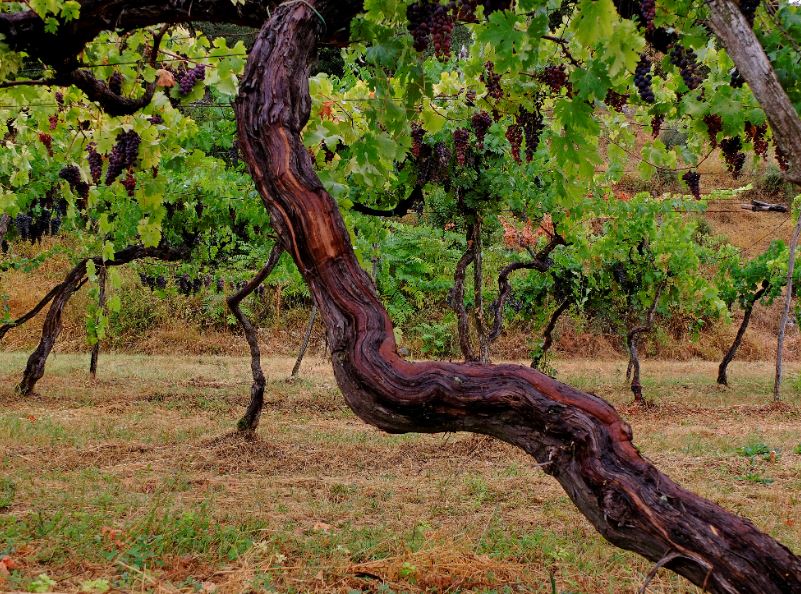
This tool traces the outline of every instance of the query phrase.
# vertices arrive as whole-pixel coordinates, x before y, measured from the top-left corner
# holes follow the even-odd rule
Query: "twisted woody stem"
[[[308,120],[311,104],[308,87],[309,64],[313,58],[322,17],[341,11],[341,4],[311,0],[280,5],[262,30],[252,50],[236,106],[239,134],[243,153],[275,227],[308,284],[325,322],[336,379],[349,406],[364,420],[390,433],[468,431],[494,436],[524,449],[558,480],[577,507],[609,542],[657,562],[672,554],[667,567],[712,592],[760,593],[801,592],[801,560],[772,538],[758,531],[751,523],[680,487],[641,457],[631,441],[631,430],[606,401],[555,381],[534,370],[519,366],[404,361],[397,353],[391,323],[376,294],[373,283],[357,262],[340,213],[313,170],[313,163],[301,142],[301,132]]]

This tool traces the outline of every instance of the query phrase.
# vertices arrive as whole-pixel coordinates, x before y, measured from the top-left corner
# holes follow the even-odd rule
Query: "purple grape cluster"
[[[107,171],[105,183],[109,185],[114,182],[125,169],[133,166],[137,160],[139,147],[141,142],[141,138],[134,130],[126,132],[120,132],[116,138],[116,143],[109,158],[109,163]]]
[[[127,193],[129,197],[134,197],[136,188],[136,180],[133,172],[129,169],[125,178],[121,182]]]
[[[730,86],[733,88],[742,88],[746,81],[742,76],[737,68],[733,68],[731,72],[730,77]]]
[[[422,150],[424,135],[425,137],[425,131],[422,125],[418,122],[412,122],[411,127],[411,137],[412,141],[411,152],[415,159],[419,158]]]
[[[618,93],[611,89],[607,92],[604,103],[613,109],[618,112],[622,112],[624,107],[627,103],[629,98],[629,94],[624,94]]]
[[[683,80],[688,89],[693,90],[697,88],[703,81],[705,77],[705,71],[698,62],[695,52],[676,43],[673,47],[670,53],[670,59],[673,64],[679,68]]]
[[[655,0],[642,0],[640,9],[641,15],[646,25],[646,30],[653,30],[654,26],[653,21],[655,17],[656,7]]]
[[[765,136],[767,132],[767,124],[765,123],[758,125],[746,121],[745,126],[745,131],[747,136],[753,147],[754,153],[763,158],[763,159],[767,159],[769,144]]]
[[[665,116],[661,114],[657,114],[652,117],[651,124],[653,138],[657,138],[661,133],[661,129],[665,119]]]
[[[158,125],[163,124],[164,121],[162,116],[158,114],[155,114],[149,118],[149,122],[153,125]]]
[[[477,139],[477,144],[479,149],[483,149],[485,136],[488,130],[492,124],[492,120],[489,114],[484,110],[473,115],[471,119],[472,127]]]
[[[722,130],[723,126],[722,118],[716,114],[708,114],[704,116],[703,121],[706,126],[708,135],[713,149],[716,148],[718,143],[717,136]]]
[[[549,87],[554,94],[558,94],[562,88],[567,87],[569,88],[568,76],[566,68],[563,64],[557,66],[555,65],[545,67],[538,77],[538,79]]]
[[[454,131],[453,136],[457,162],[460,166],[464,166],[467,160],[467,155],[470,136],[470,131],[466,128],[460,128]]]
[[[86,148],[88,161],[92,180],[95,185],[99,184],[102,177],[102,171],[103,159],[101,155],[97,152],[95,143],[89,143]]]
[[[485,71],[481,76],[481,80],[486,86],[489,97],[498,100],[504,97],[504,92],[500,84],[501,76],[494,71],[494,64],[490,61],[485,62]]]
[[[742,147],[742,142],[739,136],[728,138],[721,141],[720,145],[727,168],[734,179],[738,178],[742,170],[746,160],[746,155],[741,151]]]
[[[685,182],[696,200],[701,200],[700,183],[700,174],[695,171],[688,171],[681,177]]]
[[[529,111],[521,106],[516,118],[517,123],[522,129],[525,138],[526,146],[525,153],[527,162],[531,162],[540,142],[540,137],[544,127],[544,120],[538,106],[534,111]]]
[[[634,82],[641,99],[646,103],[655,103],[655,97],[652,86],[651,63],[647,56],[642,55],[635,69]]]
[[[144,274],[146,273],[140,273],[139,275],[142,286],[147,286],[152,291],[158,289],[162,290],[166,288],[167,284],[166,278],[162,275],[155,276]]]
[[[59,177],[67,182],[74,193],[84,199],[88,198],[89,192],[89,184],[83,181],[81,177],[80,171],[76,165],[69,165],[62,168],[59,173]]]
[[[507,130],[505,135],[511,146],[512,156],[517,163],[522,163],[520,151],[522,143],[523,134],[521,126],[515,123],[508,126]]]
[[[57,234],[61,226],[63,213],[58,211],[54,212],[46,208],[40,208],[38,213],[33,215],[26,213],[21,213],[16,216],[14,222],[17,233],[20,239],[34,243],[40,243],[42,238],[47,235],[53,235]]]
[[[206,70],[206,66],[202,64],[198,64],[194,68],[181,71],[174,74],[174,76],[178,83],[180,95],[187,96],[192,90],[197,82],[205,80]]]

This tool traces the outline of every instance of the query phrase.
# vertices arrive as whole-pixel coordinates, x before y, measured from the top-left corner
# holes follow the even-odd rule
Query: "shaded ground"
[[[88,357],[59,354],[49,366],[36,398],[21,400],[11,391],[26,358],[21,354],[0,354],[0,558],[0,590],[27,589],[43,584],[62,591],[102,591],[108,587],[125,591],[312,592],[554,592],[590,593],[635,592],[651,565],[605,543],[571,504],[558,485],[521,452],[496,441],[467,434],[387,436],[357,420],[343,404],[328,366],[320,359],[306,362],[303,380],[287,384],[292,359],[272,359],[266,362],[268,407],[256,441],[245,442],[229,433],[245,404],[249,385],[246,358],[102,356],[98,382],[87,378]],[[792,368],[783,405],[770,405],[770,364],[734,362],[730,372],[732,390],[714,387],[715,364],[645,362],[645,392],[657,405],[644,411],[626,405],[631,396],[623,385],[624,362],[556,361],[559,378],[611,399],[631,422],[641,451],[680,483],[744,515],[799,553],[801,548],[801,398],[792,385]],[[698,592],[680,579],[662,571],[648,592]]]

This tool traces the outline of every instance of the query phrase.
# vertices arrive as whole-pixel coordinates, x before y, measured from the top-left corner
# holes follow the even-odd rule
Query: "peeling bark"
[[[507,365],[458,364],[442,362],[409,363],[398,356],[391,323],[370,280],[355,258],[347,231],[337,207],[320,182],[300,137],[309,116],[308,74],[321,23],[309,3],[325,16],[328,2],[311,0],[279,6],[262,30],[252,50],[235,108],[244,156],[275,227],[308,284],[324,320],[331,348],[335,375],[348,405],[364,420],[390,433],[464,431],[491,435],[524,449],[558,480],[570,498],[607,540],[665,566],[711,592],[758,594],[801,592],[801,559],[747,521],[681,488],[641,457],[633,445],[630,428],[604,400],[572,388],[526,367]]]
[[[744,316],[734,340],[732,344],[724,356],[719,366],[717,380],[718,384],[728,386],[727,369],[729,364],[735,357],[751,319],[752,312],[755,305],[767,291],[770,286],[768,282],[763,282],[762,286],[752,295],[744,310]]]
[[[242,311],[240,307],[241,302],[257,288],[267,278],[278,263],[284,250],[280,242],[276,242],[264,266],[242,289],[230,296],[227,300],[227,304],[230,310],[236,318],[242,328],[249,346],[251,358],[251,370],[253,381],[251,387],[251,398],[245,414],[237,425],[238,431],[248,434],[254,434],[258,426],[263,405],[263,399],[266,382],[261,366],[259,342],[257,329]]]

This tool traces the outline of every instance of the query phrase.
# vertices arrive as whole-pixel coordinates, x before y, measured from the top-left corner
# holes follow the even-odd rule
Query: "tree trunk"
[[[777,341],[776,364],[773,394],[773,398],[776,403],[782,399],[780,393],[782,377],[783,352],[785,333],[793,296],[793,282],[796,254],[799,237],[801,234],[801,217],[799,217],[794,230],[789,247],[789,256],[786,289],[786,293],[784,305],[780,320]]]
[[[107,269],[105,265],[100,267],[99,274],[99,299],[98,303],[100,310],[105,313],[106,292]],[[93,379],[96,379],[99,354],[100,350],[100,339],[98,338],[97,342],[93,345],[90,362],[90,374]]]
[[[740,74],[748,84],[752,92],[767,116],[773,134],[774,140],[788,158],[789,170],[786,177],[790,181],[801,186],[801,120],[789,97],[781,85],[771,64],[752,28],[735,3],[731,0],[708,0],[707,5],[710,11],[709,24],[722,43]]]
[[[479,346],[479,361],[486,364],[490,362],[490,343],[484,317],[483,290],[483,256],[482,233],[482,221],[478,216],[473,227],[473,242],[474,258],[473,262],[474,278],[474,316]]]
[[[767,291],[769,287],[768,283],[763,282],[762,287],[752,295],[744,311],[744,316],[734,340],[724,357],[719,366],[717,381],[718,384],[728,386],[727,367],[734,358],[739,348],[750,321],[753,309],[756,303]]]
[[[70,271],[53,298],[43,325],[40,341],[37,347],[29,357],[21,381],[15,389],[19,394],[27,396],[33,393],[36,383],[43,377],[47,359],[63,327],[62,315],[64,308],[72,296],[86,281],[85,277],[87,260],[84,259]]]
[[[313,304],[310,316],[301,346],[295,363],[291,373],[291,378],[297,377],[304,357],[308,347],[318,312],[317,306]]]
[[[630,329],[627,335],[627,345],[630,355],[626,378],[628,380],[631,376],[631,384],[630,388],[634,396],[635,403],[641,405],[647,404],[643,398],[640,371],[640,363],[638,349],[638,339],[640,335],[652,331],[656,309],[663,289],[666,286],[664,281],[657,286],[652,304],[647,313],[645,323]]]
[[[560,304],[552,314],[546,327],[543,332],[544,341],[540,350],[532,360],[531,367],[535,369],[541,369],[547,360],[547,355],[553,343],[553,332],[558,321],[561,316],[571,305],[573,299],[567,298]]]
[[[460,349],[466,362],[474,362],[479,360],[474,350],[470,334],[470,326],[469,319],[464,302],[466,268],[475,261],[475,253],[473,241],[473,225],[469,225],[466,233],[467,243],[466,250],[456,265],[454,276],[454,285],[449,294],[449,301],[450,305],[457,315],[457,321]]]
[[[47,303],[52,302],[44,323],[40,343],[28,359],[21,382],[15,390],[22,395],[32,394],[36,384],[43,375],[47,359],[62,329],[62,317],[63,309],[73,294],[84,284],[88,259],[83,259],[67,274],[64,281],[58,285],[29,312],[17,320],[0,328],[0,338],[10,329],[18,326],[35,316]],[[186,247],[177,249],[165,247],[146,248],[141,246],[130,246],[116,253],[113,260],[103,262],[102,258],[96,257],[91,259],[97,267],[119,266],[140,258],[155,257],[169,262],[185,257],[189,251]]]
[[[240,307],[241,302],[257,288],[268,277],[279,261],[283,250],[280,242],[276,242],[264,267],[240,290],[228,297],[227,302],[228,307],[239,323],[245,335],[249,347],[251,359],[251,370],[253,381],[251,387],[251,398],[245,414],[237,424],[238,431],[250,435],[254,434],[258,426],[263,405],[266,381],[261,367],[259,342],[257,329],[242,311]]]
[[[284,4],[275,9],[251,51],[235,108],[243,154],[275,227],[309,285],[327,328],[335,376],[349,406],[364,420],[390,433],[464,431],[491,435],[524,449],[558,480],[578,508],[610,542],[664,565],[710,592],[752,594],[801,593],[801,559],[751,523],[680,487],[643,458],[633,444],[630,428],[610,405],[596,396],[573,389],[525,366],[411,362],[399,358],[391,324],[368,275],[361,269],[335,201],[324,190],[300,137],[312,107],[308,89],[309,66],[324,19],[349,17],[340,3],[311,0]]]
[[[0,215],[0,244],[4,241],[6,233],[7,233],[10,221],[11,220],[10,215],[6,214],[2,214],[4,215]]]

